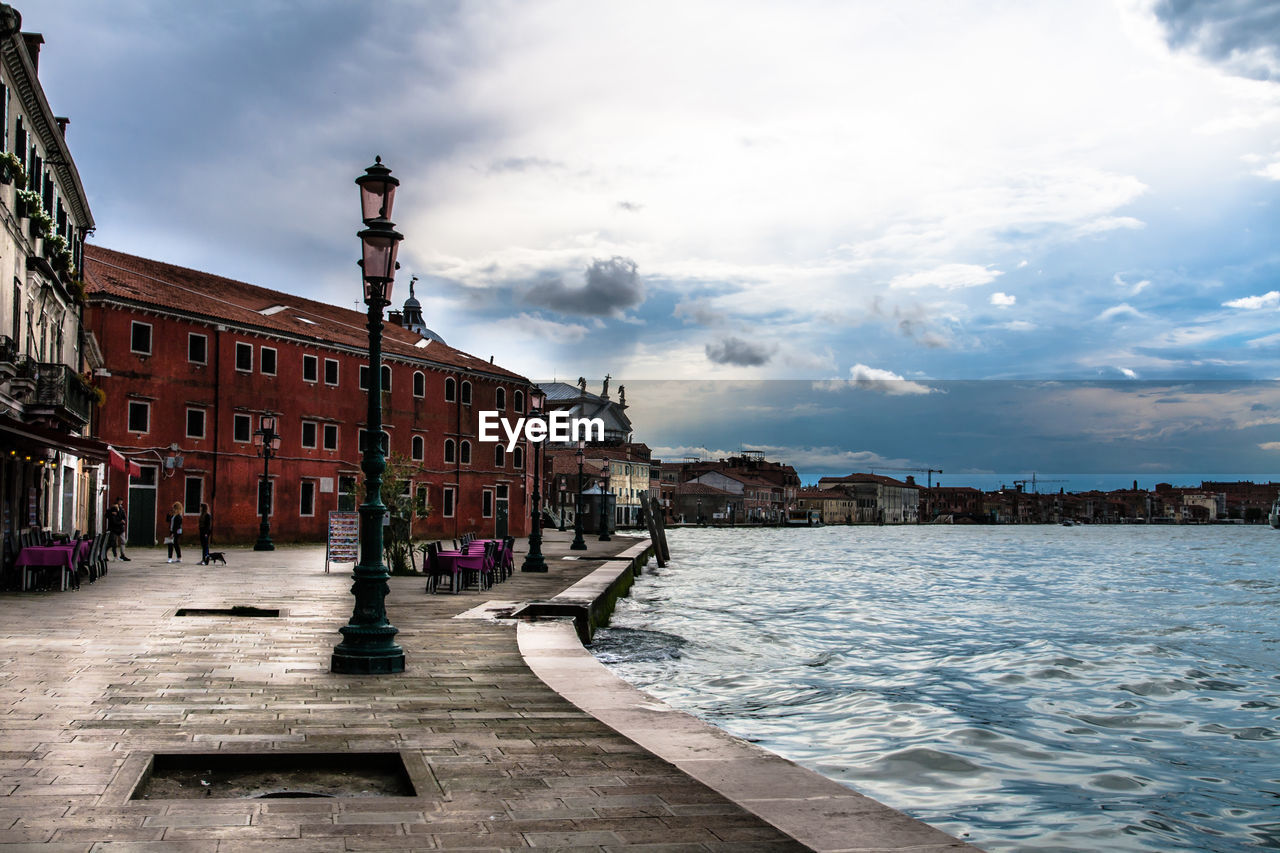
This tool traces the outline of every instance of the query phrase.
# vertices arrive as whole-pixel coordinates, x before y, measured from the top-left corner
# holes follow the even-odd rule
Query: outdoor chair
[[[484,553],[467,553],[455,559],[455,572],[453,580],[455,587],[454,592],[458,593],[463,586],[469,588],[474,579],[477,587],[483,589]]]

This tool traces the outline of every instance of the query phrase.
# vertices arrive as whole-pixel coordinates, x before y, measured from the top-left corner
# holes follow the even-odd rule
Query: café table
[[[14,565],[22,570],[22,589],[27,592],[34,586],[43,570],[52,567],[62,567],[60,588],[63,592],[67,589],[69,577],[73,576],[76,571],[78,553],[84,553],[79,550],[82,546],[87,547],[86,543],[77,543],[64,545],[30,546],[22,548]]]

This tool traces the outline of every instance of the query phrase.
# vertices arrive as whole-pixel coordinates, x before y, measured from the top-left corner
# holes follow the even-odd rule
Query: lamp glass
[[[391,176],[391,170],[382,165],[380,156],[375,159],[375,164],[367,168],[365,173],[356,179],[360,191],[362,214],[362,220],[366,222],[376,219],[391,219],[396,189],[399,183],[398,179]]]
[[[376,298],[384,302],[390,303],[392,285],[395,274],[400,235],[393,231],[384,232],[372,229],[368,229],[360,234],[362,240],[365,301],[370,301]]]

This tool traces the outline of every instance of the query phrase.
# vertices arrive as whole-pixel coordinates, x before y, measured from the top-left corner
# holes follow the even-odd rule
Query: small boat
[[[1280,529],[1280,498],[1277,499],[1272,506],[1268,518],[1271,528]]]
[[[1066,519],[1061,522],[1062,526],[1066,527],[1070,527],[1075,526],[1074,520]]]

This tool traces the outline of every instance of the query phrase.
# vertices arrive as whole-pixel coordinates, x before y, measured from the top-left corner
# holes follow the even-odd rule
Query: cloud
[[[1131,369],[1123,367],[1115,368],[1126,377],[1130,379],[1138,379],[1138,374]]]
[[[499,174],[509,172],[523,172],[538,169],[548,169],[562,167],[563,164],[541,157],[508,157],[491,161],[488,167],[488,172],[492,174]]]
[[[626,200],[622,200],[617,203],[617,208],[630,212],[638,212],[643,209],[644,205]]]
[[[1280,451],[1280,442],[1265,442],[1258,445],[1260,449],[1271,451]]]
[[[1273,334],[1253,339],[1247,341],[1247,346],[1254,348],[1275,346],[1280,344],[1280,333],[1273,333]]]
[[[675,306],[672,316],[683,320],[687,323],[691,322],[703,326],[719,326],[727,320],[727,314],[712,308],[704,301],[682,301]]]
[[[523,312],[517,316],[500,319],[491,323],[489,327],[506,335],[527,338],[533,338],[563,342],[574,342],[582,340],[590,331],[584,326],[574,323],[562,323],[544,318],[539,315]]]
[[[707,358],[714,363],[741,366],[760,366],[768,363],[777,349],[776,345],[755,341],[748,341],[730,335],[715,343],[707,344],[705,350]]]
[[[989,300],[990,304],[994,306],[1005,307],[1009,307],[1015,305],[1017,301],[1016,296],[1000,292],[996,292],[990,295]]]
[[[891,396],[930,394],[935,390],[923,384],[908,380],[892,371],[875,368],[859,363],[850,368],[851,379],[847,380],[826,380],[815,382],[813,386],[815,390],[840,391],[852,388],[873,391]]]
[[[904,273],[893,278],[888,286],[893,289],[917,289],[927,287],[936,287],[944,289],[954,289],[971,287],[990,283],[1003,273],[985,266],[953,263],[939,266],[931,270],[908,274]]]
[[[1251,310],[1280,307],[1280,291],[1273,290],[1259,296],[1252,296],[1244,297],[1222,303],[1224,307],[1237,308]]]
[[[1145,315],[1127,303],[1122,303],[1106,309],[1099,314],[1096,319],[1101,320],[1111,320],[1120,317],[1132,317],[1138,319],[1144,319]]]
[[[1277,46],[1280,42],[1280,8],[1271,0],[1161,0],[1154,7],[1155,16],[1164,25],[1166,38],[1171,47],[1190,51],[1221,66],[1232,74],[1256,80],[1280,80],[1280,58],[1277,54]]]
[[[618,316],[626,309],[640,305],[645,299],[644,286],[638,275],[635,260],[616,256],[608,260],[594,260],[586,272],[586,284],[582,287],[571,287],[559,277],[537,283],[526,292],[524,297],[526,302],[562,313],[591,316]]]
[[[1023,320],[1015,320],[1002,325],[1002,328],[1011,331],[1016,331],[1020,332],[1033,330],[1037,328],[1036,324]]]

